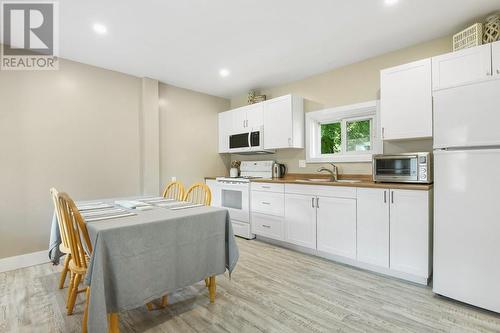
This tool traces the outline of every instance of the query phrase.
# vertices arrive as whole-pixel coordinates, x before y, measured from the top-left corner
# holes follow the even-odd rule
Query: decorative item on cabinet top
[[[476,46],[482,45],[483,35],[483,23],[476,23],[458,33],[453,36],[453,51],[456,51]]]
[[[266,101],[267,98],[266,95],[258,94],[259,93],[255,90],[252,90],[248,92],[248,103],[249,105],[259,103],[265,101]]]
[[[484,44],[495,42],[500,40],[500,13],[496,13],[496,14],[491,15],[486,18],[486,22],[484,26],[483,41]]]

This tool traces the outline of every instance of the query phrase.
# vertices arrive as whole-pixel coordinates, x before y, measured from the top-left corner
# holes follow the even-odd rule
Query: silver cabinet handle
[[[384,203],[388,202],[387,201],[387,200],[386,196],[387,192],[388,191],[384,190]]]
[[[247,121],[243,120],[243,128],[247,127],[245,125],[245,122]]]
[[[291,146],[292,145],[291,142],[291,138],[288,138],[288,145]]]
[[[312,208],[316,207],[314,205],[314,199],[316,198],[312,198]]]
[[[386,137],[385,136],[385,129],[386,128],[382,127],[382,138]]]
[[[500,74],[500,69],[497,69],[496,72],[498,74]]]
[[[316,207],[319,208],[320,208],[319,205],[319,198],[320,197],[316,198]]]
[[[272,227],[268,225],[264,225],[263,223],[262,227],[266,228],[270,228]]]
[[[394,204],[394,191],[391,191],[391,203]]]
[[[262,204],[266,205],[270,205],[270,202],[262,202]]]
[[[261,188],[269,189],[272,187],[268,186],[261,186]]]

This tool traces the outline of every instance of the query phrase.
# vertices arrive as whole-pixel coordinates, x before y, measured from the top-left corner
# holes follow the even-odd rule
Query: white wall
[[[140,162],[138,121],[141,99],[141,80],[138,78],[61,59],[59,71],[0,71],[0,150],[1,154],[0,171],[0,258],[38,251],[48,248],[50,224],[53,208],[48,189],[53,186],[68,193],[76,199],[89,199],[107,197],[133,195],[140,192]]]
[[[293,93],[305,98],[305,112],[369,101],[380,98],[380,70],[421,59],[445,53],[450,52],[452,47],[451,36],[441,38],[390,53],[385,54],[324,73],[312,76],[306,79],[278,86],[265,88],[260,91],[271,98]],[[314,173],[322,164],[308,164],[306,168],[299,168],[299,160],[305,160],[305,149],[284,149],[274,155],[265,157],[232,155],[232,159],[242,160],[257,159],[275,159],[279,162],[286,163],[291,173]],[[384,151],[390,153],[409,151],[432,151],[432,140],[425,139],[395,142],[385,142]],[[338,163],[341,172],[348,174],[371,174],[371,163]],[[231,109],[247,104],[247,95],[242,95],[231,99]]]
[[[229,109],[229,100],[200,93],[161,83],[159,87],[160,101],[160,126],[161,130],[160,137],[160,167],[162,184],[167,184],[174,176],[187,187],[196,182],[203,182],[205,176],[214,176],[225,175],[228,171],[228,162],[229,156],[218,154],[218,113]]]
[[[157,194],[173,175],[187,184],[202,180],[205,175],[226,174],[226,162],[217,152],[217,113],[230,108],[228,100],[162,84],[153,79],[143,79],[62,59],[59,71],[0,72],[0,259],[47,249],[53,208],[48,189],[53,186],[68,193],[76,200],[81,200],[138,195],[142,193]]]

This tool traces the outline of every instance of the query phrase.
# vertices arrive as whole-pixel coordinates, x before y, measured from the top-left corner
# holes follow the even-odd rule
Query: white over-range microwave
[[[373,180],[377,182],[390,182],[413,183],[433,183],[432,160],[432,154],[427,152],[420,153],[409,153],[390,155],[373,155]]]
[[[264,149],[263,129],[261,127],[260,129],[242,133],[232,134],[228,136],[229,144],[229,153],[246,154],[265,154],[274,153],[274,150],[268,150]]]

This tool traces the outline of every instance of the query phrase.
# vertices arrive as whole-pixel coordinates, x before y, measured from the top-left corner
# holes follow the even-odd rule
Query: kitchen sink
[[[337,180],[338,183],[358,183],[362,181],[358,179],[357,180],[355,179],[343,179],[341,180]]]
[[[329,182],[329,183],[336,182],[327,178],[322,178],[314,179],[310,178],[312,179],[297,179],[294,181],[301,182]],[[361,182],[361,180],[351,179],[344,179],[340,180],[335,181],[338,183],[357,183]]]

